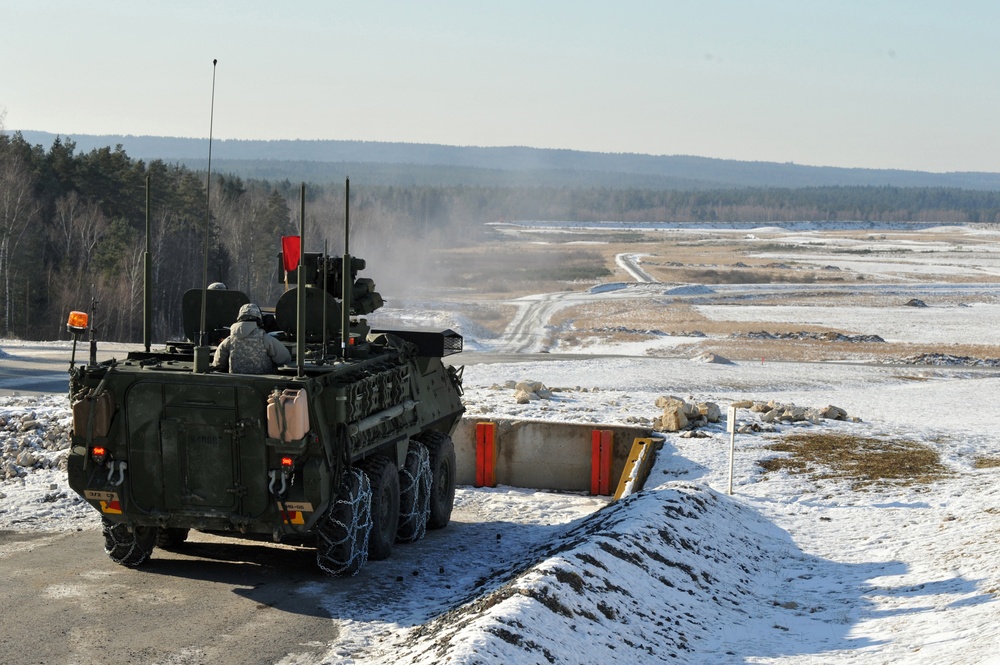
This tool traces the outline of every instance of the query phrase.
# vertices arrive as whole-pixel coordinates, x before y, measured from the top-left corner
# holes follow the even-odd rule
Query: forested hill
[[[689,190],[740,187],[779,187],[783,188],[849,186],[953,188],[1000,191],[1000,174],[975,172],[935,173],[916,171],[805,166],[791,163],[750,162],[689,156],[662,156],[516,147],[464,147],[428,144],[325,140],[217,140],[213,142],[213,169],[247,178],[325,183],[339,181],[347,174],[373,184],[392,185],[452,186],[456,185],[594,187]],[[66,134],[81,152],[120,144],[131,157],[148,161],[158,159],[202,170],[207,166],[208,139],[164,137]],[[21,134],[28,143],[49,147],[58,135],[46,132],[22,130]]]

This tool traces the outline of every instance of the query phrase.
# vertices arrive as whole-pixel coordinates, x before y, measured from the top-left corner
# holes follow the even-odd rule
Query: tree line
[[[771,162],[731,160],[684,155],[662,155],[598,152],[518,146],[493,147],[338,140],[215,140],[213,155],[216,170],[248,178],[322,183],[341,180],[346,172],[367,184],[473,185],[603,187],[654,189],[703,189],[745,187],[802,187],[859,186],[940,187],[1000,191],[1000,173],[976,172],[935,173],[901,169],[848,168]],[[196,170],[205,170],[209,139],[152,136],[75,134],[78,147],[87,150],[120,143],[135,157],[174,161]],[[23,134],[32,143],[50,144],[58,135],[30,130]]]
[[[298,233],[300,187],[297,183],[214,174],[210,186],[206,173],[156,159],[147,162],[129,157],[120,145],[78,153],[72,140],[56,138],[48,149],[27,143],[18,132],[8,136],[0,127],[0,334],[28,339],[66,339],[65,322],[68,311],[88,309],[92,298],[98,298],[100,338],[124,341],[141,341],[143,260],[146,244],[146,189],[149,182],[154,341],[181,337],[180,302],[184,291],[202,286],[206,233],[208,250],[208,281],[221,281],[266,305],[274,302],[282,288],[277,256],[281,236]],[[351,199],[352,247],[358,254],[390,256],[404,268],[415,239],[432,246],[463,246],[483,240],[486,222],[524,220],[718,222],[859,221],[937,221],[949,223],[1000,223],[1000,192],[951,188],[858,187],[758,188],[696,190],[514,185],[355,184]],[[342,252],[342,224],[345,206],[343,182],[308,186],[305,194],[308,251]]]
[[[97,323],[101,338],[136,342],[142,338],[143,256],[146,249],[146,182],[149,186],[154,325],[154,337],[162,340],[182,330],[178,304],[184,291],[202,284],[206,227],[209,231],[209,264],[216,278],[225,273],[250,286],[268,279],[254,270],[264,265],[262,249],[244,246],[259,234],[280,236],[291,229],[286,198],[263,183],[249,187],[238,181],[220,177],[218,192],[213,194],[211,223],[206,223],[208,204],[204,175],[157,160],[147,163],[131,159],[120,147],[96,149],[86,154],[76,154],[73,142],[56,139],[49,150],[27,144],[19,135],[0,134],[0,333],[33,340],[65,338],[65,319],[70,310],[89,310],[92,298],[99,300]],[[251,258],[238,265],[229,258],[240,254]]]

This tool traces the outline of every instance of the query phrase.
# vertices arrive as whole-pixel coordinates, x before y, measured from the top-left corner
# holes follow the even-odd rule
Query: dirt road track
[[[295,664],[318,663],[339,631],[321,604],[328,583],[314,567],[314,550],[230,541],[195,533],[181,555],[159,550],[140,572],[110,563],[104,553],[102,533],[90,529],[78,532],[0,533],[0,576],[3,580],[0,596],[0,664],[17,665],[32,663],[131,663],[184,665],[205,664],[233,665],[277,663],[292,653]]]
[[[616,255],[616,264],[631,276],[638,282],[643,283],[656,283],[659,281],[639,266],[641,254],[633,254],[623,253]]]

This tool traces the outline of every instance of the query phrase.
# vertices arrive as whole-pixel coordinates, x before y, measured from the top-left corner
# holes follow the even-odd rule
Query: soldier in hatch
[[[273,337],[267,334],[262,327],[262,313],[258,305],[250,303],[241,307],[237,321],[230,328],[230,335],[220,343],[215,354],[213,366],[216,370],[244,374],[261,374],[274,372],[275,366],[287,363],[292,359],[290,353],[286,347]]]

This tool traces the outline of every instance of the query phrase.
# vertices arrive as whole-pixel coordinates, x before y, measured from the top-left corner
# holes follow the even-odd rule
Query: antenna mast
[[[296,330],[296,361],[298,378],[303,378],[306,346],[306,310],[305,259],[305,197],[306,187],[303,181],[300,190],[300,226],[299,230],[300,244],[299,260],[297,271],[296,301],[297,305],[296,312],[297,319]]]
[[[152,264],[151,255],[150,200],[151,178],[148,174],[145,179],[145,251],[143,255],[144,287],[143,326],[143,340],[145,353],[150,353],[152,332]]]
[[[349,251],[350,223],[349,219],[350,207],[350,194],[349,177],[345,181],[345,227],[344,252],[342,264],[342,290],[341,351],[341,357],[346,360],[350,355],[350,323],[351,293],[353,285],[351,278],[351,259]]]
[[[201,305],[201,313],[198,344],[194,350],[194,372],[199,373],[207,372],[209,367],[209,354],[210,348],[207,344],[207,301],[209,240],[210,232],[210,199],[211,169],[212,136],[214,120],[214,97],[217,59],[213,59],[213,68],[211,102],[207,181],[206,188],[206,208],[205,231],[203,249],[203,279]]]

